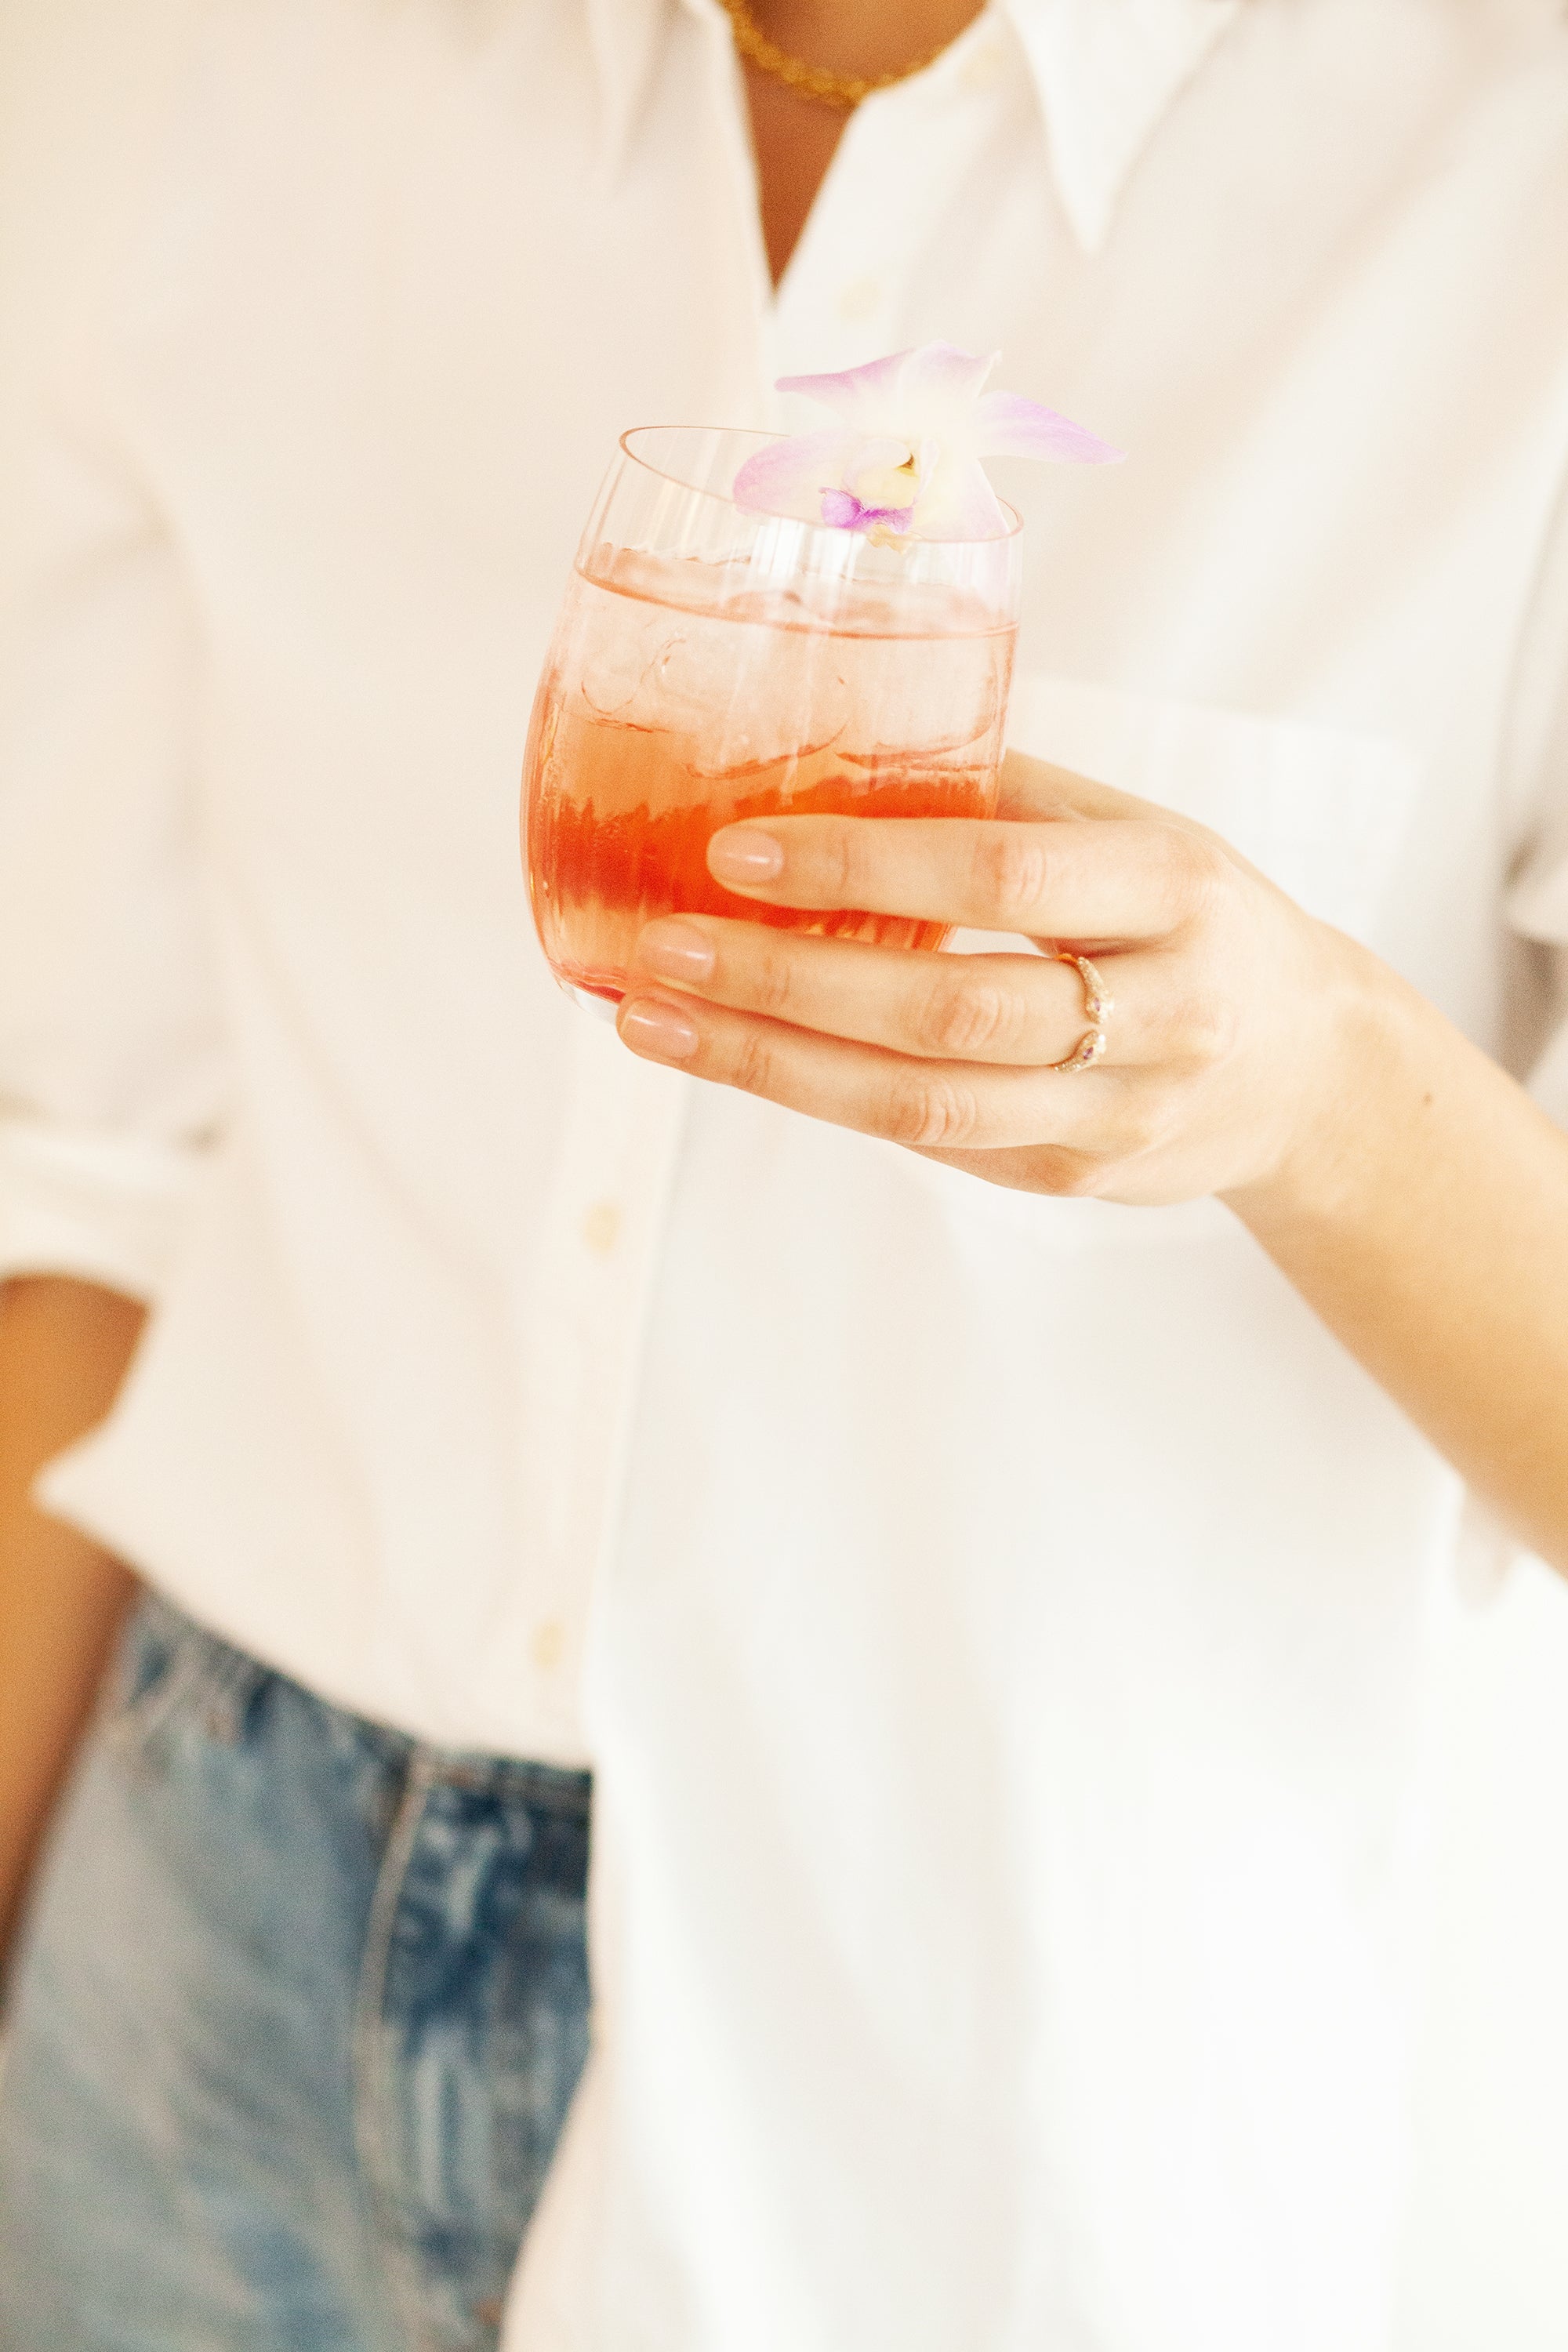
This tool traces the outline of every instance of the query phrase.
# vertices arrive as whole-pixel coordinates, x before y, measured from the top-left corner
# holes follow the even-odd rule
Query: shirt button
[[[589,1251],[597,1257],[607,1258],[615,1250],[620,1234],[622,1214],[619,1205],[612,1201],[600,1201],[593,1204],[584,1214],[580,1230],[583,1241]]]
[[[846,322],[854,323],[868,318],[878,306],[881,296],[880,280],[868,276],[850,281],[841,289],[837,305],[839,316]]]
[[[560,1664],[565,1649],[565,1628],[560,1620],[550,1619],[542,1622],[534,1628],[530,1645],[533,1663],[542,1672],[551,1672]]]

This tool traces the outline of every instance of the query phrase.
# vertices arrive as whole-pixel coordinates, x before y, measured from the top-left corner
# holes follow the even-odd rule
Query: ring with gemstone
[[[1085,1014],[1091,1024],[1069,1055],[1046,1067],[1061,1072],[1087,1068],[1100,1060],[1107,1049],[1107,1034],[1104,1017],[1114,1010],[1114,1001],[1106,994],[1101,978],[1095,965],[1086,957],[1069,953],[1058,953],[1055,960],[1076,968],[1085,992]]]

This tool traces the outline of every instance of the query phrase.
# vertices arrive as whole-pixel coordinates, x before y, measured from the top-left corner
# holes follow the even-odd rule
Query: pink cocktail
[[[706,845],[716,829],[739,819],[827,812],[884,817],[985,816],[994,808],[1015,633],[1016,535],[982,542],[888,545],[784,519],[741,512],[725,495],[741,458],[761,436],[667,429],[629,435],[584,537],[535,701],[525,764],[524,845],[534,921],[552,971],[580,1000],[617,1001],[638,929],[659,914],[700,911],[921,949],[941,945],[942,926],[848,910],[826,915],[763,908],[729,894],[707,873]]]

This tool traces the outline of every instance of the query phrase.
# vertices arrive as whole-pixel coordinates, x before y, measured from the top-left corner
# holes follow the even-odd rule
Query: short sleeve
[[[142,1297],[155,1297],[168,1267],[195,1179],[222,1113],[224,1058],[216,992],[205,936],[191,788],[192,653],[179,564],[118,412],[109,322],[115,274],[155,174],[160,131],[185,63],[194,13],[165,1],[115,12],[93,0],[12,0],[0,19],[0,1276],[30,1270],[74,1274]]]
[[[1521,845],[1510,874],[1504,911],[1512,931],[1548,951],[1546,1036],[1528,1076],[1531,1091],[1555,1119],[1568,1128],[1568,494],[1565,490],[1551,530],[1521,648],[1510,733],[1510,771],[1516,805],[1523,812]]]

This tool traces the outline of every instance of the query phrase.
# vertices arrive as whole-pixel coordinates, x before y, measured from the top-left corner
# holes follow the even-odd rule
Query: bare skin
[[[110,1406],[143,1321],[142,1307],[115,1293],[73,1280],[37,1277],[0,1286],[0,1975],[48,1811],[69,1765],[134,1583],[128,1570],[88,1538],[36,1508],[28,1491],[41,1466],[100,1420]]]
[[[979,0],[877,0],[873,5],[847,6],[839,0],[772,0],[772,5],[752,5],[752,13],[759,27],[785,53],[811,65],[866,79],[892,71],[950,43],[979,12]],[[745,74],[757,164],[763,234],[773,280],[781,280],[849,115],[801,96],[775,78],[747,65]]]
[[[1028,956],[935,956],[811,938],[702,916],[664,919],[644,929],[618,1027],[632,1050],[1023,1190],[1141,1204],[1217,1195],[1236,1212],[1315,1312],[1531,1546],[1568,1574],[1568,1139],[1496,1066],[1374,956],[1308,915],[1205,829],[1086,779],[1011,754],[996,822],[784,818],[721,830],[709,845],[710,868],[731,889],[765,903],[819,908],[850,906],[1015,934],[1092,955],[1114,1002],[1106,1057],[1091,1069],[1052,1070],[1085,1034],[1083,984],[1071,965]]]

